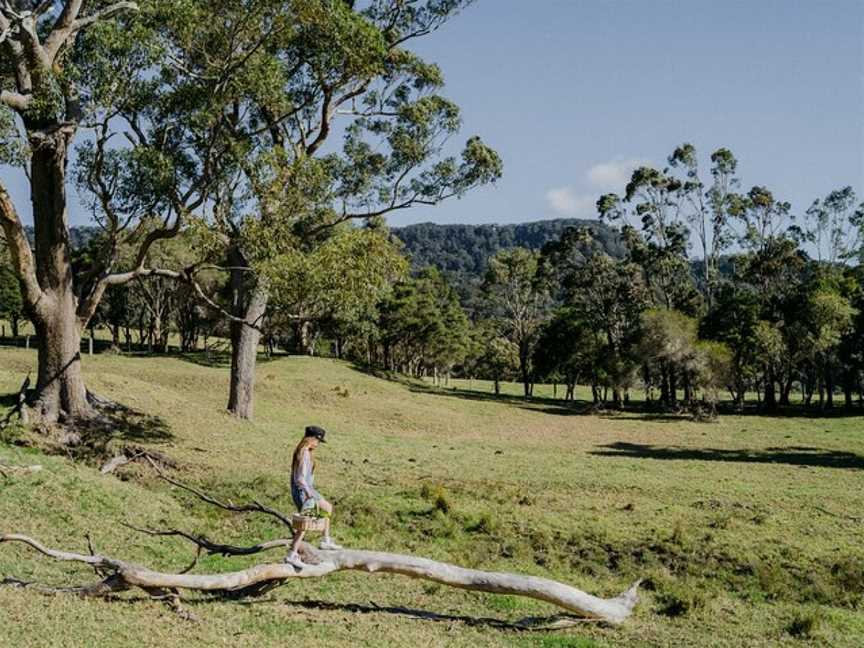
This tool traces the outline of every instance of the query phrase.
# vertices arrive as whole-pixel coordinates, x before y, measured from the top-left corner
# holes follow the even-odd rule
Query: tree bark
[[[87,393],[81,369],[81,359],[80,352],[81,336],[78,327],[73,304],[69,304],[67,299],[67,303],[52,308],[52,312],[43,317],[34,318],[38,344],[37,399],[33,406],[41,420],[48,422],[56,422],[62,419],[70,421],[91,416],[92,411],[87,399]]]
[[[228,412],[239,418],[249,420],[253,419],[254,405],[254,389],[257,352],[261,334],[261,327],[268,303],[268,294],[265,286],[259,281],[250,277],[250,272],[236,270],[232,272],[232,285],[234,314],[244,321],[232,321],[231,326],[232,352]]]
[[[37,304],[28,304],[38,338],[38,371],[36,411],[42,420],[56,423],[62,416],[71,420],[92,416],[80,363],[81,325],[77,313],[77,299],[74,291],[71,258],[71,245],[68,234],[66,189],[65,184],[67,139],[72,135],[61,130],[32,140],[33,150],[31,162],[31,191],[35,236],[36,276],[43,295]]]

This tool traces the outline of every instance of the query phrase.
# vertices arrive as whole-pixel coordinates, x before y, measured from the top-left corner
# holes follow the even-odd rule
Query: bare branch
[[[203,492],[169,477],[148,457],[149,462],[161,479],[177,487],[187,491],[195,495],[201,500],[214,505],[225,510],[235,512],[249,512],[266,514],[274,517],[291,529],[292,525],[290,517],[274,509],[265,506],[255,501],[248,504],[236,505],[230,502],[222,502]]]
[[[216,543],[203,536],[175,529],[156,529],[142,528],[127,524],[123,524],[128,528],[151,536],[162,537],[181,537],[195,544],[199,550],[206,551],[208,555],[236,556],[252,555],[272,549],[290,547],[293,539],[279,539],[260,543],[250,546],[239,546]]]

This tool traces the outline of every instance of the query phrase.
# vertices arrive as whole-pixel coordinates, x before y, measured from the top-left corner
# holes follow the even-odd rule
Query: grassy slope
[[[659,645],[864,645],[864,558],[860,522],[864,501],[864,439],[862,418],[808,419],[726,418],[712,425],[629,416],[575,416],[549,402],[527,405],[372,378],[335,361],[293,357],[260,364],[256,423],[242,425],[223,414],[228,371],[178,359],[102,357],[84,358],[90,386],[99,393],[159,417],[171,434],[138,430],[136,442],[152,444],[183,463],[186,478],[231,498],[256,496],[288,511],[291,507],[286,475],[292,449],[302,426],[314,421],[332,431],[332,440],[320,455],[317,482],[337,502],[338,539],[352,546],[412,553],[478,567],[546,575],[604,595],[617,594],[638,576],[650,577],[652,586],[631,623],[620,629],[587,628],[551,634],[524,634],[463,620],[420,621],[374,607],[402,606],[452,616],[513,620],[556,613],[550,606],[518,598],[466,593],[398,577],[340,574],[323,581],[289,584],[256,603],[191,602],[202,623],[185,623],[157,603],[85,601],[0,587],[0,629],[9,645],[255,646],[292,639],[307,645],[526,645],[564,646]],[[88,531],[98,550],[166,569],[182,569],[192,554],[181,542],[143,537],[119,525],[122,520],[155,526],[178,526],[237,543],[278,535],[270,521],[219,514],[158,482],[139,467],[125,471],[126,480],[100,475],[94,468],[0,443],[0,461],[44,464],[42,473],[0,482],[0,529],[30,533],[64,548],[84,550]],[[55,584],[93,579],[87,571],[38,558],[23,548],[1,546],[0,574]],[[22,350],[0,349],[0,394],[14,392],[36,356]],[[811,639],[793,638],[787,628],[795,620],[817,622]],[[203,559],[199,570],[228,569],[225,559]]]

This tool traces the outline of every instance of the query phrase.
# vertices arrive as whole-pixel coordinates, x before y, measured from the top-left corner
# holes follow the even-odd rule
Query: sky
[[[416,52],[442,66],[447,82],[444,94],[462,106],[463,127],[454,148],[476,133],[499,152],[504,162],[504,176],[496,184],[439,205],[403,211],[389,220],[393,226],[428,221],[443,223],[510,223],[561,217],[596,218],[594,203],[601,193],[622,191],[631,170],[639,164],[662,166],[674,147],[686,141],[696,146],[707,175],[709,153],[719,147],[729,147],[737,157],[743,186],[765,185],[801,214],[814,199],[847,184],[864,195],[864,0],[478,0],[440,30],[415,44]],[[25,219],[29,207],[24,177],[5,168],[0,171]],[[71,222],[82,225],[90,220],[71,189]]]

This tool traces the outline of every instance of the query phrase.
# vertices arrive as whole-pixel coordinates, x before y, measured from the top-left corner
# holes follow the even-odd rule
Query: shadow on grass
[[[208,351],[200,351],[177,353],[170,354],[171,357],[193,364],[204,367],[225,369],[230,368],[231,362],[231,353],[230,349],[212,349]],[[275,353],[268,356],[266,353],[258,353],[256,360],[257,366],[262,366],[277,359],[289,357],[291,354],[283,353]],[[161,354],[164,356],[170,355],[168,354]]]
[[[70,444],[64,443],[56,450],[78,460],[101,462],[122,452],[128,456],[139,453],[154,454],[144,446],[165,444],[173,440],[174,436],[167,422],[161,417],[148,414],[118,403],[108,402],[99,402],[98,407],[98,415],[89,421],[76,421],[74,430],[81,442]]]
[[[803,446],[771,447],[760,450],[750,449],[733,450],[706,448],[691,448],[676,446],[667,447],[623,442],[600,446],[600,450],[592,450],[589,454],[599,456],[662,460],[711,461],[750,463],[780,464],[841,469],[864,469],[864,457],[854,453]]]
[[[692,421],[692,416],[686,411],[670,411],[659,408],[657,404],[633,399],[620,410],[582,400],[571,401],[546,397],[533,397],[528,399],[518,395],[493,393],[453,387],[442,387],[426,384],[421,381],[396,374],[355,365],[355,369],[369,375],[404,385],[412,392],[479,402],[494,402],[514,405],[524,409],[559,416],[599,416],[616,420],[653,421]],[[731,401],[717,403],[717,413],[722,416],[731,415],[776,418],[836,419],[853,417],[864,418],[864,407],[857,405],[851,409],[838,406],[828,409],[792,405],[779,407],[769,411],[764,409],[757,403],[748,403],[742,410]]]
[[[323,601],[308,600],[284,601],[286,605],[316,610],[348,612],[363,614],[385,614],[424,621],[453,623],[457,622],[472,627],[479,627],[510,631],[525,631],[529,630],[558,629],[574,625],[583,625],[597,621],[565,614],[558,614],[540,617],[529,617],[513,622],[494,618],[452,614],[444,614],[401,606],[378,606],[373,603],[369,604],[335,603]]]
[[[11,393],[9,394],[0,394],[0,410],[10,409],[16,406],[18,402],[18,393]]]
[[[74,424],[59,426],[36,424],[26,443],[35,445],[50,454],[60,454],[81,460],[102,460],[123,451],[127,454],[145,451],[142,445],[166,444],[175,439],[169,425],[163,418],[121,404],[90,396],[94,399],[95,416],[90,419],[77,419]],[[0,394],[0,412],[17,404],[18,394]]]
[[[311,600],[289,600],[283,601],[272,598],[251,598],[232,601],[219,596],[204,596],[197,598],[186,598],[183,603],[187,606],[204,607],[212,605],[214,600],[247,607],[268,604],[285,605],[312,610],[346,612],[357,614],[384,614],[422,621],[432,622],[461,623],[471,627],[478,627],[506,631],[533,631],[556,630],[599,623],[595,620],[562,613],[546,616],[527,617],[514,622],[494,618],[452,614],[444,614],[401,606],[379,606],[373,603],[366,604],[339,603]],[[46,594],[75,593],[74,588],[58,588],[12,577],[0,578],[0,587],[7,587],[19,589],[31,588]],[[109,596],[101,598],[102,602],[129,606],[153,602],[152,598],[136,594],[131,596]]]

